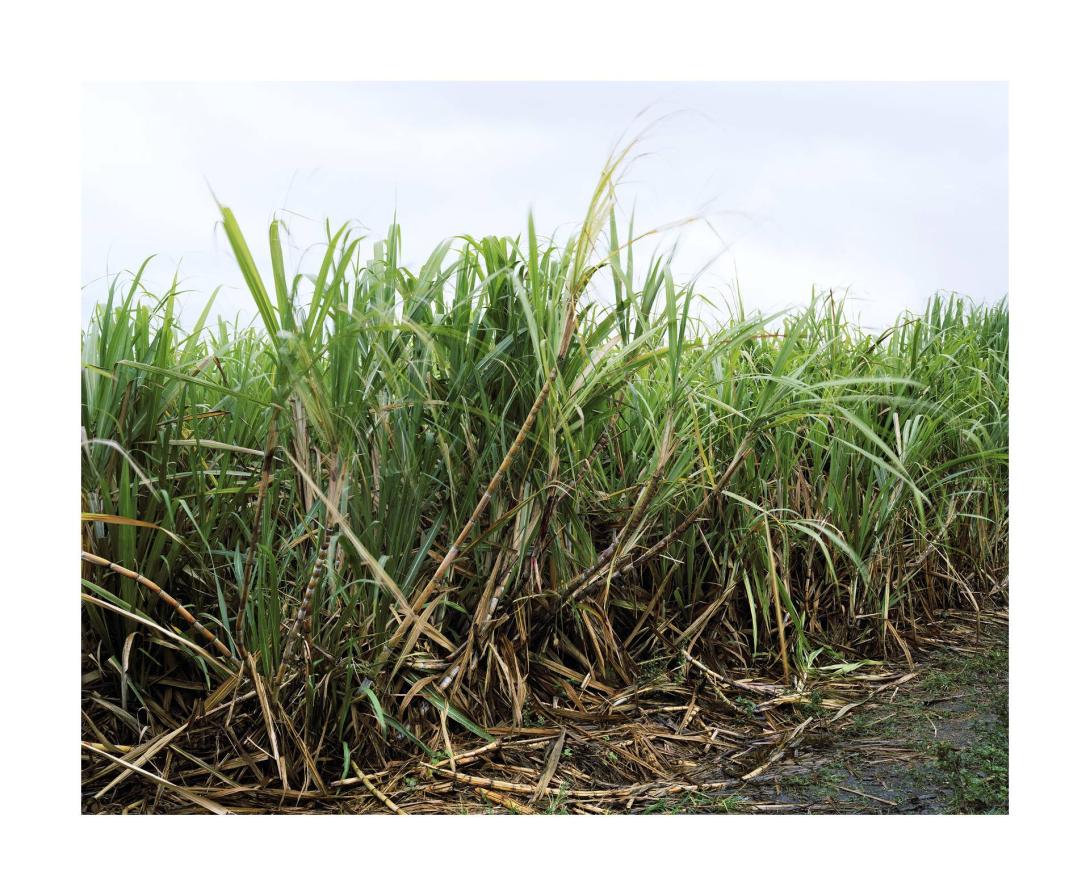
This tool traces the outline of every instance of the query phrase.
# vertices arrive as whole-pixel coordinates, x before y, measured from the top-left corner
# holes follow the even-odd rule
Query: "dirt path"
[[[1008,805],[1008,658],[1005,629],[982,646],[939,648],[918,659],[917,677],[833,724],[817,724],[775,766],[734,790],[687,798],[652,808],[661,812],[763,812],[849,814],[1007,813]]]

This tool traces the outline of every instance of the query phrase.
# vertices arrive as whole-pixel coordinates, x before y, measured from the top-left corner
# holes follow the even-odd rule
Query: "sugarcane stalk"
[[[319,581],[326,564],[332,537],[332,528],[325,527],[320,547],[309,579],[305,589],[298,609],[287,637],[274,687],[278,687],[294,652],[295,646],[301,633],[308,646],[311,633],[311,609]]]
[[[577,590],[583,590],[582,586],[597,576],[612,560],[617,550],[624,542],[630,532],[637,528],[645,516],[651,500],[658,489],[665,472],[666,459],[665,444],[658,465],[651,478],[642,491],[636,505],[630,514],[625,524],[609,546],[601,552],[595,562],[575,579],[561,596],[566,598]]]
[[[783,619],[783,613],[779,593],[779,585],[775,557],[770,528],[766,517],[765,527],[770,569],[769,569],[771,588],[776,619],[778,638],[783,675],[785,684],[790,684],[790,669],[788,661],[786,642]]]
[[[190,626],[196,630],[201,636],[225,658],[231,661],[235,659],[230,650],[208,629],[201,623],[177,600],[157,584],[139,573],[99,556],[82,550],[82,559],[86,562],[108,569],[145,587],[165,603]]]
[[[558,375],[558,367],[554,366],[516,436],[469,518],[447,552],[429,581],[412,602],[411,609],[414,615],[418,613],[432,595],[457,557],[460,549],[489,505],[502,480],[525,441]],[[413,616],[406,616],[387,643],[380,657],[379,666],[383,665],[400,644],[411,624]],[[412,648],[415,637],[406,642],[393,672],[397,671],[407,654]]]
[[[750,452],[751,437],[747,435],[743,440],[733,459],[716,484],[705,496],[695,509],[670,532],[640,555],[627,560],[615,571],[615,575],[622,575],[658,556],[665,548],[683,535],[706,510],[713,498],[724,490]],[[604,562],[601,555],[595,565],[569,582],[561,591],[562,599],[574,599],[591,587],[616,549],[620,541],[616,541],[603,552]]]

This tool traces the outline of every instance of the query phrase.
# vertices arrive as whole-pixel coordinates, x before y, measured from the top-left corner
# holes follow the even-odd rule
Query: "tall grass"
[[[103,720],[84,714],[88,739],[121,742],[178,724],[204,696],[244,682],[257,693],[282,776],[318,776],[411,750],[439,748],[448,722],[485,738],[489,727],[521,724],[530,707],[578,708],[580,691],[619,689],[640,681],[651,667],[765,670],[790,682],[813,668],[888,654],[911,656],[916,631],[947,607],[976,608],[1006,594],[1008,310],[941,297],[877,335],[853,326],[830,297],[776,320],[742,313],[710,326],[696,321],[697,285],[676,283],[663,257],[638,271],[612,212],[611,166],[604,174],[584,223],[567,242],[543,240],[530,219],[521,238],[461,238],[442,244],[415,272],[403,266],[398,228],[369,248],[346,227],[331,233],[316,273],[290,274],[275,221],[267,236],[272,278],[267,284],[231,211],[223,209],[224,228],[261,320],[256,329],[212,318],[212,301],[191,328],[178,323],[176,287],[152,298],[136,275],[113,281],[83,334],[84,649],[97,700],[114,708]],[[183,605],[205,634],[172,609],[161,590]]]

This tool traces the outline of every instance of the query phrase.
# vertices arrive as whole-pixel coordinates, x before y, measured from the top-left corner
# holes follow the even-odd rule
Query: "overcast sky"
[[[624,215],[635,209],[638,231],[701,214],[702,220],[665,233],[662,246],[681,239],[675,268],[682,278],[709,265],[699,281],[714,306],[732,302],[737,277],[746,306],[772,312],[808,300],[812,287],[849,292],[854,313],[864,324],[880,328],[906,308],[919,309],[934,291],[956,291],[992,303],[1007,293],[1007,90],[1005,85],[878,84],[450,83],[268,84],[237,85],[92,85],[85,87],[83,121],[83,319],[105,292],[105,276],[134,267],[154,253],[150,281],[161,288],[180,270],[190,316],[221,283],[220,315],[255,314],[221,230],[212,194],[234,209],[256,254],[265,255],[267,223],[277,214],[291,229],[291,267],[314,272],[323,219],[352,223],[381,239],[396,211],[409,263],[420,263],[443,238],[459,234],[521,234],[531,209],[539,232],[566,236],[581,218],[603,162],[618,139],[656,120],[619,194]]]

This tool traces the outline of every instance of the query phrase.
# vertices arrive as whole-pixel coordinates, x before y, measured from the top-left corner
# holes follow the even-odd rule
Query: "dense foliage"
[[[586,689],[614,689],[700,665],[727,675],[758,668],[791,682],[815,669],[911,652],[915,627],[946,607],[975,608],[1005,596],[1007,558],[1008,310],[942,297],[878,334],[855,327],[830,297],[775,320],[741,313],[710,325],[697,321],[698,285],[675,283],[665,258],[636,271],[631,239],[618,235],[608,171],[580,230],[565,244],[542,240],[531,222],[522,238],[461,238],[442,245],[415,272],[403,266],[397,228],[368,252],[347,227],[332,233],[316,274],[288,276],[276,222],[269,233],[272,283],[265,283],[229,209],[223,224],[260,315],[257,328],[214,320],[211,301],[195,326],[183,329],[175,315],[176,291],[150,298],[137,275],[114,283],[83,334],[82,412],[85,681],[115,710],[84,733],[93,742],[126,741],[186,716],[192,700],[246,679],[262,701],[282,767],[335,771],[425,747],[442,750],[447,720],[479,736],[549,707],[578,713]]]

